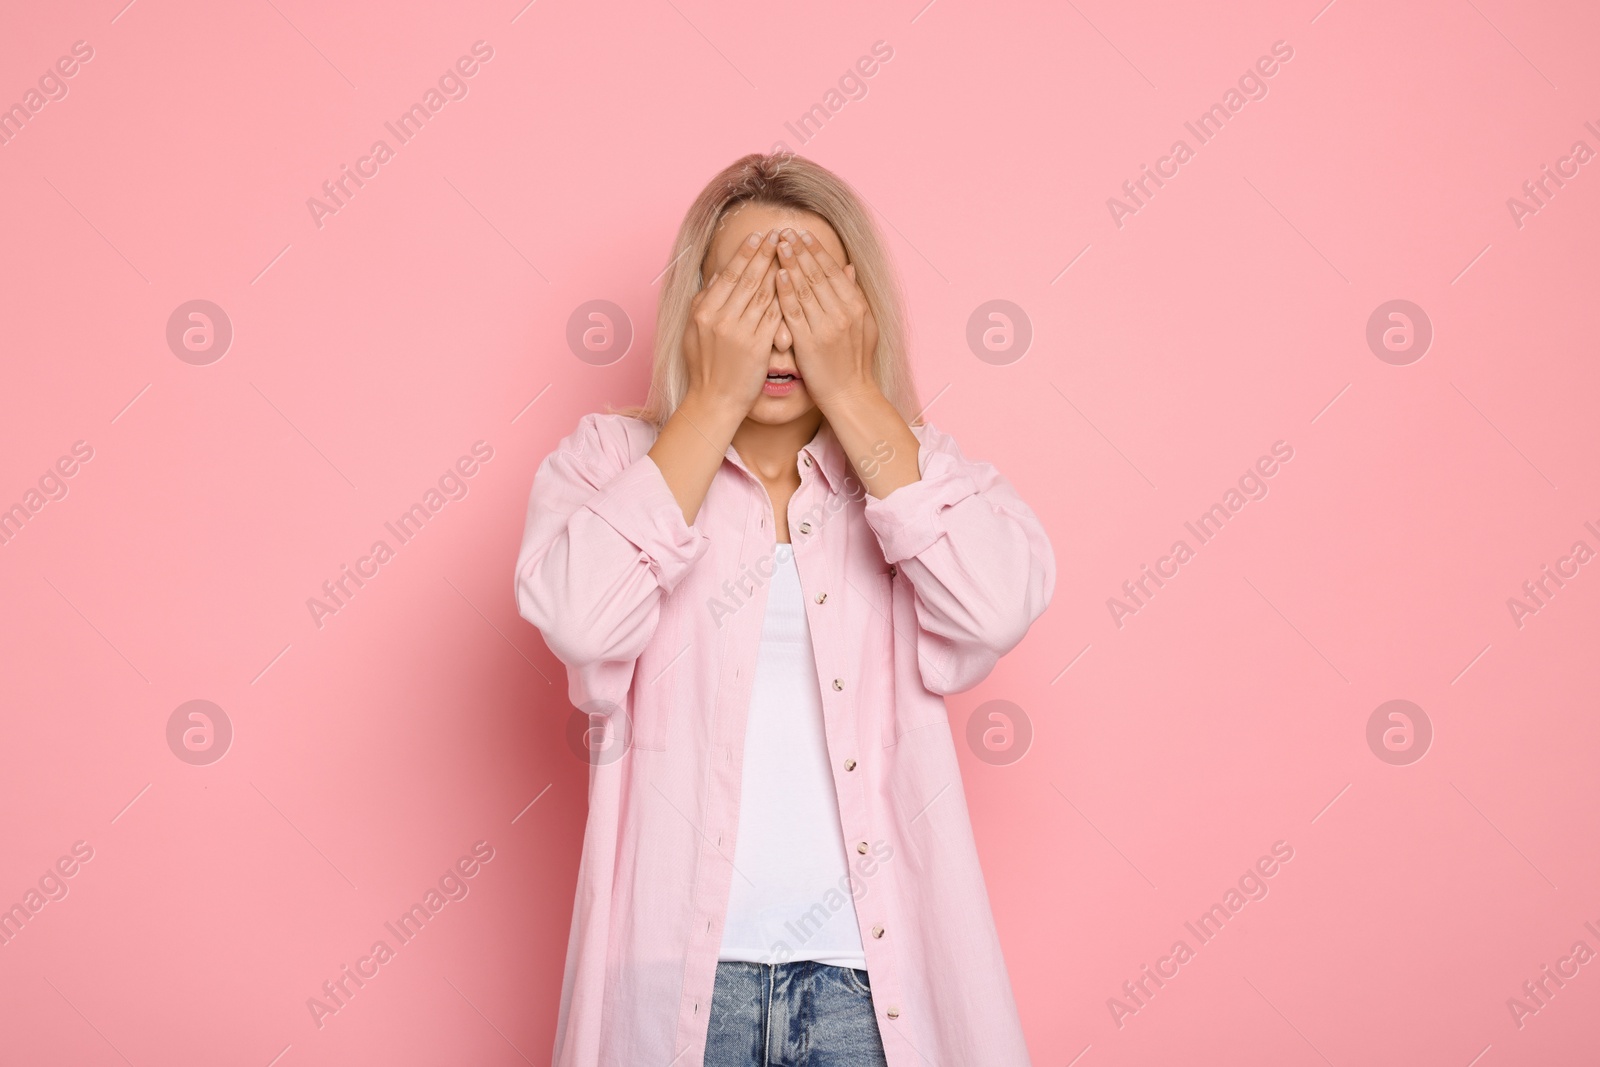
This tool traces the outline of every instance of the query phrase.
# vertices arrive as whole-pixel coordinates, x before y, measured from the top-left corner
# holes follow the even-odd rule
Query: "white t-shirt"
[[[848,875],[847,854],[826,746],[821,698],[798,572],[790,546],[781,543],[769,588],[745,738],[739,818],[731,891],[719,959],[769,963],[808,959],[831,965],[864,969],[866,965]]]

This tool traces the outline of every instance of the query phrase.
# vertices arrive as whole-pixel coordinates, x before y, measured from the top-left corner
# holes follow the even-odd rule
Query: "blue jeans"
[[[802,960],[777,964],[725,961],[718,962],[711,1009],[704,1067],[884,1067],[886,1061],[875,1017],[867,971]]]

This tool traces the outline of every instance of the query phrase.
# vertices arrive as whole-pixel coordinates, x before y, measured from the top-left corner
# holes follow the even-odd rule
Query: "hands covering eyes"
[[[761,395],[781,326],[788,332],[797,369],[813,401],[826,413],[833,404],[877,391],[871,367],[878,337],[877,326],[851,265],[840,266],[811,233],[788,228],[749,235],[725,267],[693,298],[683,344],[690,389],[747,413]]]

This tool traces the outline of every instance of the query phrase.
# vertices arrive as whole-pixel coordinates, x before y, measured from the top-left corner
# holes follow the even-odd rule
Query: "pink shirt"
[[[568,670],[570,700],[627,739],[591,759],[588,812],[555,1040],[554,1067],[700,1067],[735,854],[745,726],[775,544],[770,497],[731,446],[691,527],[648,452],[657,432],[649,423],[618,415],[590,415],[541,463],[532,488],[514,586],[519,607]],[[1054,589],[1054,555],[1040,522],[992,465],[965,459],[951,438],[930,426],[915,427],[921,479],[879,499],[868,496],[826,424],[799,455],[800,486],[789,505],[789,527],[812,635],[827,743],[876,1016],[890,1067],[1018,1067],[1030,1064],[974,843],[944,696],[979,684],[1043,611]],[[837,911],[844,897],[816,904]]]

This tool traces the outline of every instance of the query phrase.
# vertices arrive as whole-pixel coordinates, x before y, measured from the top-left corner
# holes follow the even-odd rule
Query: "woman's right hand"
[[[753,232],[711,282],[694,296],[683,339],[688,394],[711,407],[737,413],[741,422],[763,391],[774,339],[783,316],[776,298],[776,254],[779,232],[776,228],[764,235]]]

